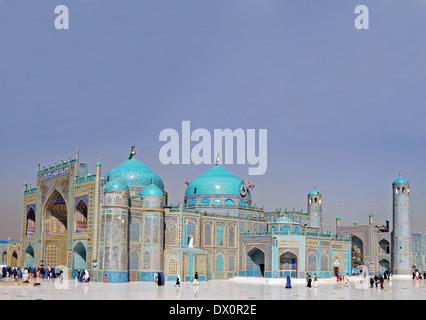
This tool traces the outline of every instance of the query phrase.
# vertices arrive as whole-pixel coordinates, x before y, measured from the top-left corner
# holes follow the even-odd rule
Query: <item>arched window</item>
[[[196,240],[197,231],[196,224],[191,221],[189,222],[188,223],[188,237],[187,241],[188,247],[192,248],[195,244],[196,246],[197,238]]]
[[[224,235],[223,231],[224,229],[222,225],[219,225],[217,228],[217,246],[223,246],[224,244]]]
[[[216,205],[220,205],[221,204],[221,200],[218,198],[217,197],[214,201],[215,206]]]
[[[33,208],[32,207],[28,210],[27,217],[27,225],[26,236],[34,236],[35,232],[35,213]]]
[[[245,206],[246,205],[245,201],[241,200],[239,203],[240,206]]]
[[[233,200],[229,199],[228,198],[225,202],[225,205],[228,206],[233,206],[234,204]]]
[[[196,204],[196,200],[194,199],[192,199],[189,204],[191,205],[195,205]]]
[[[144,207],[150,207],[150,200],[146,199],[144,203]]]
[[[208,206],[210,204],[210,200],[206,198],[201,201],[201,205],[206,206]]]
[[[82,200],[80,200],[75,209],[76,229],[75,228],[76,233],[86,232],[87,230],[87,212],[88,212],[86,203]]]
[[[140,242],[140,223],[136,220],[132,220],[129,226],[129,241],[132,242]]]

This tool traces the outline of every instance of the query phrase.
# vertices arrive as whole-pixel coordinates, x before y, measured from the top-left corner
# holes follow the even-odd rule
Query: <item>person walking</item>
[[[384,280],[383,276],[380,275],[380,285],[381,289],[384,289]]]
[[[291,279],[289,275],[287,276],[287,280],[285,288],[289,289],[292,288],[291,283]]]
[[[180,275],[178,273],[176,282],[175,287],[181,287],[180,279]]]
[[[198,272],[195,272],[193,284],[194,286],[198,286],[199,285],[198,278]]]
[[[317,288],[318,286],[318,277],[315,272],[313,281],[314,285],[314,288]]]
[[[310,288],[311,288],[311,284],[312,280],[311,276],[308,274],[307,281],[307,287]]]

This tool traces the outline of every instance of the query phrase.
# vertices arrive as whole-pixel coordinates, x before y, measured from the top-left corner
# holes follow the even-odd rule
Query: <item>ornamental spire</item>
[[[132,145],[131,147],[131,151],[129,156],[129,160],[132,159],[134,159],[134,157],[136,154],[135,150],[133,149],[135,149],[135,145]]]
[[[216,165],[220,164],[221,158],[220,157],[220,153],[219,151],[216,158],[215,165]]]

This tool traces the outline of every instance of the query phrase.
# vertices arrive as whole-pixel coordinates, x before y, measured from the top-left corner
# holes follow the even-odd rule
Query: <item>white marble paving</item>
[[[308,300],[383,300],[426,300],[426,280],[414,280],[408,278],[385,280],[384,290],[376,287],[370,288],[369,282],[365,287],[362,282],[358,282],[361,278],[351,277],[348,288],[341,282],[337,282],[333,279],[320,279],[318,288],[306,288],[304,279],[292,279],[292,289],[285,289],[285,279],[239,278],[228,280],[211,280],[207,282],[200,282],[200,286],[194,286],[190,283],[183,283],[181,288],[176,288],[172,282],[167,282],[165,286],[159,287],[153,283],[137,282],[116,284],[110,283],[76,283],[75,281],[55,282],[55,280],[41,280],[41,285],[36,287],[21,286],[15,287],[1,285],[5,280],[0,281],[0,300],[32,300],[41,299],[46,300],[50,299],[61,300],[88,300],[92,299],[103,300],[117,299],[122,300],[195,300],[199,299],[206,300],[289,300],[293,299]]]

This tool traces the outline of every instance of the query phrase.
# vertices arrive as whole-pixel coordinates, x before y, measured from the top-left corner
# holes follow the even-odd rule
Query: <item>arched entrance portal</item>
[[[263,252],[259,249],[257,248],[252,248],[247,254],[247,263],[246,274],[247,276],[258,277],[263,277],[264,275],[265,263],[265,256]]]
[[[11,267],[17,267],[18,265],[18,256],[16,251],[13,251],[11,258]]]
[[[76,274],[78,270],[82,270],[84,273],[84,271],[87,267],[86,256],[86,249],[84,245],[80,242],[75,246],[75,247],[73,251],[73,272],[74,270],[73,276],[74,278],[74,273]]]
[[[55,267],[59,265],[66,265],[67,237],[68,224],[67,223],[67,205],[65,200],[61,193],[54,187],[49,196],[48,196],[44,206],[42,225],[42,252],[41,256],[45,267]]]
[[[379,262],[379,274],[382,274],[383,275],[385,271],[389,271],[390,264],[388,260],[383,258]]]
[[[361,265],[364,265],[364,258],[363,254],[364,254],[363,246],[363,242],[358,236],[354,235],[352,235],[351,239],[351,243],[352,247],[351,254],[352,259],[351,264],[351,268],[355,268]]]
[[[288,251],[288,252],[283,253],[280,257],[280,271],[282,272],[284,277],[291,276],[289,277],[296,278],[297,274],[297,256],[293,253]]]
[[[34,262],[34,250],[32,246],[28,246],[26,251],[25,254],[25,266],[28,267],[35,267]]]

